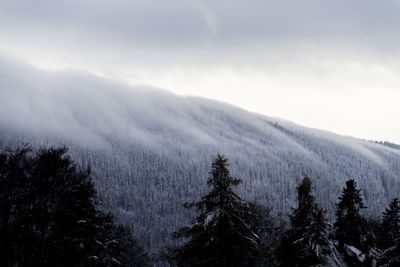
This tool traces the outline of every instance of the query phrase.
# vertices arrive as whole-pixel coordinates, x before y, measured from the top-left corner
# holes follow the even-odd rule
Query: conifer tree
[[[380,254],[381,254],[379,250],[377,249],[376,244],[376,239],[375,235],[372,231],[371,229],[361,236],[360,247],[362,254],[364,258],[362,263],[362,267],[363,266],[369,267],[376,266],[377,259]],[[360,265],[359,263],[356,264]]]
[[[356,182],[351,179],[346,182],[346,186],[343,190],[342,194],[339,198],[339,203],[337,203],[336,220],[335,225],[335,236],[338,241],[339,245],[339,250],[344,252],[344,244],[351,245],[356,247],[360,247],[361,243],[361,238],[363,233],[364,223],[364,219],[361,217],[360,212],[361,209],[365,208],[363,200],[361,196],[360,189],[356,189]]]
[[[211,166],[210,176],[207,181],[207,185],[211,187],[211,191],[207,194],[198,202],[187,203],[183,206],[187,208],[195,207],[199,213],[191,227],[184,227],[174,233],[174,238],[188,238],[189,240],[180,247],[171,249],[169,257],[179,266],[254,266],[261,251],[259,239],[246,222],[246,217],[252,216],[247,203],[242,200],[233,190],[233,186],[240,184],[241,180],[231,177],[229,172],[227,159],[218,154]]]
[[[261,261],[259,265],[264,267],[273,266],[277,266],[278,260],[274,252],[279,245],[282,235],[285,231],[287,222],[279,216],[272,214],[272,208],[261,205],[254,202],[249,202],[250,211],[255,215],[246,217],[246,221],[254,232],[260,239],[263,249],[262,257]]]
[[[381,226],[381,231],[383,239],[382,246],[383,244],[384,251],[379,264],[383,266],[400,266],[400,207],[399,198],[394,198],[389,205],[389,207],[383,213],[383,218]]]
[[[389,205],[389,209],[388,207],[383,213],[383,217],[381,227],[382,239],[382,245],[384,249],[391,247],[395,244],[395,239],[400,236],[400,203],[398,198],[394,198]]]
[[[291,227],[283,238],[282,243],[278,251],[280,255],[282,266],[340,266],[338,259],[337,251],[328,236],[327,225],[325,217],[325,211],[316,204],[314,196],[311,194],[312,190],[312,183],[309,177],[304,177],[297,189],[298,194],[297,198],[298,204],[297,208],[292,209],[292,214],[290,215]]]
[[[0,153],[0,248],[4,250],[0,259],[0,266],[131,266],[123,263],[120,251],[127,248],[125,239],[116,234],[116,226],[111,215],[107,215],[97,209],[97,196],[89,171],[78,168],[66,154],[68,150],[64,147],[39,150],[36,154],[27,148],[18,149],[14,151],[10,150]]]
[[[395,240],[395,244],[394,246],[389,248],[384,251],[382,256],[379,262],[379,266],[386,267],[396,267],[400,266],[400,238],[396,238]]]
[[[0,154],[0,249],[1,253],[0,262],[0,266],[13,266],[17,260],[21,258],[22,252],[17,243],[23,242],[24,238],[23,233],[21,230],[23,223],[22,216],[20,216],[24,210],[25,195],[22,189],[25,188],[27,179],[26,180],[27,173],[24,171],[29,168],[30,163],[27,154],[30,149],[26,146],[12,151],[8,149]]]

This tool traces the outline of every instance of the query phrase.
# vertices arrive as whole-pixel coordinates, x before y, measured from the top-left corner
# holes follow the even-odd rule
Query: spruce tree
[[[400,207],[399,198],[394,198],[389,205],[389,207],[383,213],[383,218],[381,226],[382,244],[384,251],[379,264],[383,266],[400,266]]]
[[[382,245],[384,249],[391,247],[395,244],[395,239],[399,237],[400,235],[400,203],[398,198],[394,198],[389,205],[389,209],[388,207],[383,213],[383,217],[381,226],[382,240]]]
[[[24,212],[25,195],[24,188],[26,188],[27,177],[28,173],[24,170],[30,169],[30,161],[27,154],[30,150],[26,145],[25,147],[17,149],[15,151],[8,149],[0,154],[0,249],[1,253],[0,262],[0,266],[13,266],[22,256],[22,250],[18,244],[25,241],[22,229],[23,225],[23,216],[21,216]]]
[[[319,207],[315,200],[314,196],[311,194],[312,190],[312,183],[309,177],[304,177],[297,189],[298,196],[297,197],[298,204],[297,208],[292,209],[292,213],[290,216],[291,227],[283,238],[282,243],[278,250],[281,260],[281,266],[316,266],[320,265],[331,266],[340,266],[338,259],[336,250],[328,236],[327,224],[325,217],[325,210]]]
[[[120,251],[127,248],[126,241],[116,234],[116,226],[111,216],[105,214],[98,209],[97,194],[94,187],[89,170],[81,169],[66,155],[67,148],[56,148],[42,149],[35,153],[26,148],[6,151],[0,154],[0,247],[2,251],[0,259],[0,266],[128,266],[120,256],[125,256]]]
[[[279,245],[282,235],[286,229],[286,221],[282,218],[272,213],[272,208],[261,205],[254,202],[249,203],[250,210],[254,216],[247,216],[246,221],[254,232],[260,239],[263,249],[263,253],[261,261],[259,265],[264,267],[273,266],[277,266],[278,259],[277,259],[275,254],[273,253]]]
[[[382,256],[379,262],[379,266],[386,267],[396,267],[400,266],[400,238],[396,238],[395,240],[395,244],[394,246],[389,248],[384,251]]]
[[[365,208],[363,200],[361,196],[360,189],[356,189],[356,182],[351,179],[346,182],[346,186],[343,190],[342,194],[339,198],[339,203],[337,203],[337,208],[336,215],[337,219],[334,225],[335,227],[335,236],[338,241],[339,245],[339,250],[344,252],[344,244],[351,245],[357,247],[359,247],[361,243],[361,238],[363,231],[363,227],[364,221],[360,214],[360,210]]]
[[[255,266],[260,252],[260,244],[258,236],[252,231],[249,225],[245,222],[246,217],[252,216],[247,203],[242,200],[233,190],[233,186],[240,184],[241,180],[232,177],[229,172],[227,159],[218,154],[211,166],[210,176],[207,181],[207,185],[211,187],[211,191],[203,197],[197,202],[187,203],[183,206],[187,208],[195,207],[199,213],[192,225],[189,227],[183,227],[172,235],[176,238],[187,238],[189,240],[181,246],[171,249],[169,256],[178,266]]]
[[[376,266],[377,259],[380,255],[381,254],[379,250],[377,249],[376,244],[376,239],[375,235],[372,230],[368,230],[365,235],[364,233],[361,238],[360,247],[362,254],[364,258],[363,263],[362,261],[363,266],[369,267]]]

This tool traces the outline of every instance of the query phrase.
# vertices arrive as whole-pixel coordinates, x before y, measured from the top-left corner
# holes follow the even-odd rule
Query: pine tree
[[[282,243],[278,251],[280,255],[282,266],[315,266],[319,265],[332,266],[340,266],[336,250],[328,236],[327,225],[325,217],[325,211],[316,204],[314,196],[311,194],[312,190],[312,183],[309,177],[304,177],[297,189],[298,194],[297,198],[298,202],[298,207],[293,209],[290,216],[291,227],[283,238]]]
[[[360,247],[362,254],[364,258],[362,265],[363,266],[369,267],[376,266],[377,258],[381,255],[381,251],[377,249],[376,244],[376,239],[375,234],[371,231],[373,230],[369,230],[366,234],[363,234],[361,238]]]
[[[4,257],[0,257],[0,266],[128,266],[122,262],[120,250],[126,248],[120,236],[114,234],[116,226],[111,216],[99,211],[97,207],[97,195],[90,175],[90,171],[78,168],[66,154],[68,150],[64,147],[56,149],[52,148],[39,150],[36,154],[27,148],[6,151],[0,154],[0,248],[7,252]]]
[[[23,217],[21,215],[24,210],[25,194],[23,189],[26,188],[27,177],[28,173],[24,171],[30,168],[30,162],[27,154],[30,150],[28,146],[17,149],[15,151],[8,149],[0,154],[0,249],[1,253],[0,262],[0,266],[13,266],[17,260],[21,258],[22,251],[20,248],[19,244],[24,241],[23,231],[21,231],[23,224]]]
[[[312,183],[310,179],[306,175],[297,188],[297,196],[298,206],[296,209],[292,209],[293,214],[289,216],[290,218],[292,228],[294,232],[300,232],[307,228],[313,219],[313,213],[316,208],[315,197],[311,194],[312,190]]]
[[[337,219],[334,225],[335,227],[335,236],[338,241],[339,245],[339,250],[344,252],[344,244],[351,245],[356,247],[360,247],[361,241],[361,237],[363,233],[364,221],[360,214],[361,209],[365,208],[363,200],[361,196],[360,189],[356,189],[356,182],[351,179],[346,182],[346,186],[343,190],[342,194],[339,198],[339,203],[337,204],[337,208],[336,215]]]
[[[381,226],[382,240],[382,244],[384,249],[383,255],[380,261],[380,265],[385,266],[400,266],[400,207],[399,198],[394,198],[389,205],[389,207],[383,213],[383,218]]]
[[[282,236],[285,231],[286,227],[286,221],[278,216],[272,214],[272,207],[267,207],[250,201],[249,205],[250,211],[255,215],[246,217],[246,221],[254,232],[260,239],[263,249],[263,253],[261,261],[259,265],[264,267],[273,266],[277,266],[278,260],[274,252],[279,244]]]
[[[211,187],[211,191],[207,194],[198,202],[187,203],[183,206],[187,208],[195,207],[199,213],[191,227],[184,227],[173,234],[174,238],[188,238],[189,240],[180,247],[171,249],[169,256],[178,266],[255,266],[261,249],[258,236],[252,231],[249,225],[245,223],[245,218],[252,215],[247,204],[233,191],[233,187],[241,183],[241,180],[231,177],[228,168],[229,165],[226,158],[218,154],[211,166],[210,176],[207,181],[207,185]]]
[[[330,239],[329,240],[328,226],[325,215],[327,211],[317,206],[313,213],[313,220],[311,224],[309,233],[308,233],[310,240],[309,245],[318,260],[320,265],[331,266],[340,266],[338,258],[338,254],[335,247]]]
[[[395,245],[386,249],[383,253],[381,259],[380,257],[379,265],[377,266],[386,267],[396,267],[400,266],[400,238],[395,238]]]
[[[119,261],[120,265],[126,267],[132,267],[139,266],[141,267],[150,266],[148,256],[138,243],[134,238],[132,232],[127,228],[122,226],[113,227],[112,234],[112,238],[108,238],[108,240],[116,240],[117,244],[113,244],[111,254]],[[110,250],[110,244],[107,249]]]
[[[400,203],[398,198],[394,198],[389,205],[389,209],[388,207],[383,213],[383,217],[381,227],[382,239],[382,245],[384,249],[391,247],[395,244],[395,239],[400,236]]]

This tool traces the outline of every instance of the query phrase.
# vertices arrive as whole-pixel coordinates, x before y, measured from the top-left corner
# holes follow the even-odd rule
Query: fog
[[[42,69],[63,70],[71,68],[121,81],[135,86],[144,84],[148,87],[166,88],[178,94],[204,97],[227,102],[258,113],[285,118],[304,125],[368,139],[388,140],[400,143],[400,126],[395,116],[400,112],[398,103],[400,80],[397,74],[400,70],[398,29],[400,25],[400,7],[397,1],[302,1],[200,1],[196,0],[148,1],[107,1],[12,1],[6,0],[0,2],[0,54],[32,64]]]
[[[214,143],[214,140],[203,130],[189,124],[188,115],[201,117],[203,112],[199,108],[192,105],[192,100],[183,98],[163,90],[144,86],[140,87],[127,86],[119,82],[78,71],[53,71],[45,72],[19,62],[1,58],[0,63],[0,105],[0,120],[3,127],[11,127],[23,131],[33,132],[38,134],[55,135],[92,145],[101,145],[105,143],[103,138],[107,136],[119,137],[125,140],[140,143],[150,144],[163,139],[163,132],[175,131],[188,140],[194,139],[198,142]]]
[[[300,151],[317,162],[320,160],[296,140],[269,124],[277,121],[284,126],[313,136],[317,139],[321,138],[352,149],[377,162],[382,162],[367,147],[372,146],[368,142],[323,131],[308,129],[278,118],[267,117],[244,110],[225,103],[194,97],[183,97],[162,89],[146,86],[130,86],[120,81],[98,76],[78,70],[44,71],[24,63],[8,58],[1,57],[0,62],[0,123],[3,128],[9,128],[39,136],[57,136],[86,146],[98,148],[107,148],[108,138],[119,139],[124,142],[144,145],[153,148],[173,149],[177,146],[183,149],[192,150],[194,146],[220,147],[227,142],[246,143],[250,146],[259,146],[256,140],[263,135],[272,142],[284,144],[284,148]]]

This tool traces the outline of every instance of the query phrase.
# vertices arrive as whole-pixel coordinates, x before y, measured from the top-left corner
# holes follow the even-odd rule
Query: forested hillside
[[[207,190],[205,182],[209,175],[209,166],[217,153],[221,153],[230,159],[232,176],[244,180],[238,191],[246,200],[273,207],[273,214],[288,213],[295,204],[296,187],[305,174],[312,179],[316,199],[327,212],[327,219],[333,222],[336,203],[346,180],[354,179],[360,187],[367,209],[362,211],[366,217],[380,216],[381,212],[400,191],[400,151],[389,146],[302,127],[280,119],[261,116],[223,103],[192,97],[180,97],[167,92],[151,88],[128,87],[116,82],[87,74],[51,72],[45,72],[14,62],[2,59],[0,65],[0,148],[12,147],[27,143],[37,147],[63,144],[69,146],[69,155],[82,165],[91,167],[104,209],[112,211],[120,221],[131,228],[143,246],[155,253],[170,242],[170,234],[178,228],[188,223],[192,214],[181,207],[184,202],[200,198]]]

